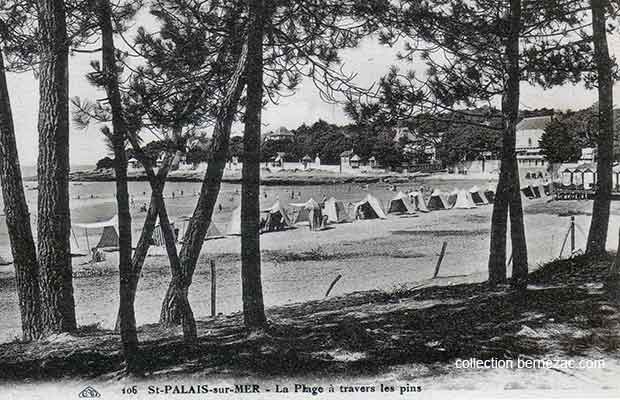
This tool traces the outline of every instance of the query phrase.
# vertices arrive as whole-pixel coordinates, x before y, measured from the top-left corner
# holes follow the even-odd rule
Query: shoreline
[[[419,178],[433,177],[433,174],[419,173],[404,174],[400,173],[371,173],[367,174],[361,173],[352,174],[344,173],[331,173],[327,171],[313,170],[304,171],[287,170],[275,172],[261,171],[261,185],[268,186],[319,185],[344,184],[366,184],[382,182],[391,183],[404,183],[414,181]],[[75,171],[70,173],[69,182],[113,182],[115,178],[113,170],[90,170],[86,171]],[[166,182],[203,182],[205,171],[177,171],[170,172]],[[242,177],[239,171],[229,173],[225,172],[221,182],[223,183],[238,184],[242,183]],[[145,172],[130,172],[127,177],[128,181],[137,182],[149,182]],[[37,176],[29,176],[22,179],[28,182],[37,182]]]
[[[411,173],[379,172],[364,173],[360,171],[355,173],[341,173],[319,170],[287,170],[275,171],[261,170],[261,185],[269,186],[320,185],[345,184],[367,184],[384,182],[389,183],[404,183],[413,182],[418,179],[455,180],[480,180],[497,181],[497,176],[486,174],[456,175],[443,172],[431,173],[415,172]],[[104,170],[81,170],[71,172],[69,176],[70,182],[111,182],[115,180],[114,172],[110,169]],[[179,170],[170,172],[166,182],[203,182],[205,171],[196,171]],[[221,183],[238,184],[243,183],[240,171],[225,171]],[[144,172],[134,171],[128,174],[128,182],[147,182],[148,178]],[[37,182],[37,175],[24,177],[23,180],[27,182]]]

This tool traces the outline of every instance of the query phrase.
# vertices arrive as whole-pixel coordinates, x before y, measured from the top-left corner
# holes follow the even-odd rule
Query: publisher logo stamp
[[[90,386],[88,386],[82,390],[79,394],[79,398],[97,398],[101,397],[101,395],[97,390]]]

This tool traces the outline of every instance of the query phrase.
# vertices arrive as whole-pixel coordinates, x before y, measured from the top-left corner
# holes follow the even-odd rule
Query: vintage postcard
[[[620,122],[617,103],[620,2],[613,0],[0,0],[0,399],[216,399],[620,398]]]

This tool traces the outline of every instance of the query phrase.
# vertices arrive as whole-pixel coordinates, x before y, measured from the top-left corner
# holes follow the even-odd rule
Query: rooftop
[[[517,125],[516,129],[517,131],[524,130],[544,130],[551,121],[553,116],[543,116],[541,117],[534,117],[526,118],[520,121]]]

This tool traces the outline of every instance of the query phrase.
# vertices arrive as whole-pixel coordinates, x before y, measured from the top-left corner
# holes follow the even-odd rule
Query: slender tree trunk
[[[244,321],[246,326],[250,328],[260,328],[266,325],[266,320],[263,301],[261,277],[261,262],[259,229],[260,221],[259,197],[260,185],[260,151],[261,117],[263,94],[263,39],[265,6],[263,0],[250,0],[249,5],[248,63],[247,72],[247,98],[244,135],[244,152],[242,172],[241,217],[241,230],[242,294]]]
[[[513,263],[511,284],[514,288],[523,289],[527,286],[528,272],[528,264],[527,247],[520,190],[520,183],[517,158],[515,150],[516,144],[516,126],[518,122],[519,114],[520,86],[520,51],[519,42],[521,23],[521,0],[510,0],[510,30],[506,47],[507,70],[508,74],[507,78],[505,102],[502,106],[503,112],[506,117],[506,129],[503,140],[508,141],[507,145],[511,178],[509,189],[511,193],[509,205],[512,251]]]
[[[39,134],[38,179],[38,252],[40,268],[40,287],[42,298],[42,317],[43,329],[49,333],[72,331],[76,330],[75,308],[72,281],[72,268],[70,250],[69,165],[69,119],[68,96],[68,42],[66,26],[64,1],[38,0],[38,17],[40,64],[39,88],[40,92],[38,129]]]
[[[204,241],[207,233],[218,198],[223,174],[226,163],[231,129],[236,113],[238,104],[245,85],[245,72],[247,60],[247,47],[244,46],[238,59],[236,69],[229,82],[226,96],[219,109],[213,133],[207,170],[203,180],[197,205],[186,229],[182,247],[179,255],[183,277],[182,282],[186,289],[180,290],[176,289],[177,282],[171,282],[163,302],[160,317],[160,323],[168,326],[181,324],[184,316],[189,315],[188,311],[183,309],[183,304],[190,304],[181,297],[187,295]]]
[[[612,64],[609,55],[606,28],[606,21],[605,8],[608,4],[608,0],[591,0],[593,38],[597,71],[598,95],[598,113],[599,133],[597,139],[598,156],[597,169],[597,188],[593,206],[592,218],[587,241],[586,254],[598,256],[605,253],[610,214],[611,194],[613,183],[612,175],[614,134]]]
[[[138,242],[131,261],[132,269],[132,279],[130,292],[132,296],[132,302],[135,302],[136,293],[141,273],[152,239],[156,224],[158,214],[157,203],[157,199],[160,198],[163,205],[163,191],[170,166],[171,159],[166,159],[156,175],[145,157],[138,142],[130,138],[136,152],[136,157],[142,164],[147,172],[152,192],[149,206]],[[116,321],[115,330],[120,332],[120,309]]]
[[[110,5],[108,0],[100,0],[98,4],[99,8],[99,20],[102,36],[102,67],[106,92],[112,111],[112,123],[114,131],[112,137],[116,162],[115,167],[116,195],[118,214],[119,242],[119,267],[120,285],[119,294],[120,298],[119,307],[120,331],[127,371],[131,373],[139,371],[139,354],[134,305],[135,294],[132,290],[132,283],[135,279],[133,275],[132,262],[132,247],[131,218],[127,177],[127,159],[125,145],[127,134],[118,82]]]
[[[499,284],[505,284],[507,280],[506,269],[506,247],[507,225],[508,209],[510,194],[510,171],[508,157],[507,158],[508,150],[505,143],[502,150],[502,156],[499,179],[493,204],[491,227],[490,253],[488,267],[488,272],[489,276],[488,281],[492,288]]]
[[[23,340],[30,340],[38,338],[41,333],[40,309],[39,268],[36,255],[36,248],[31,228],[29,211],[25,197],[16,142],[13,120],[8,91],[3,55],[0,50],[0,181],[2,185],[2,194],[4,202],[4,210],[15,270],[16,282],[22,326]]]

